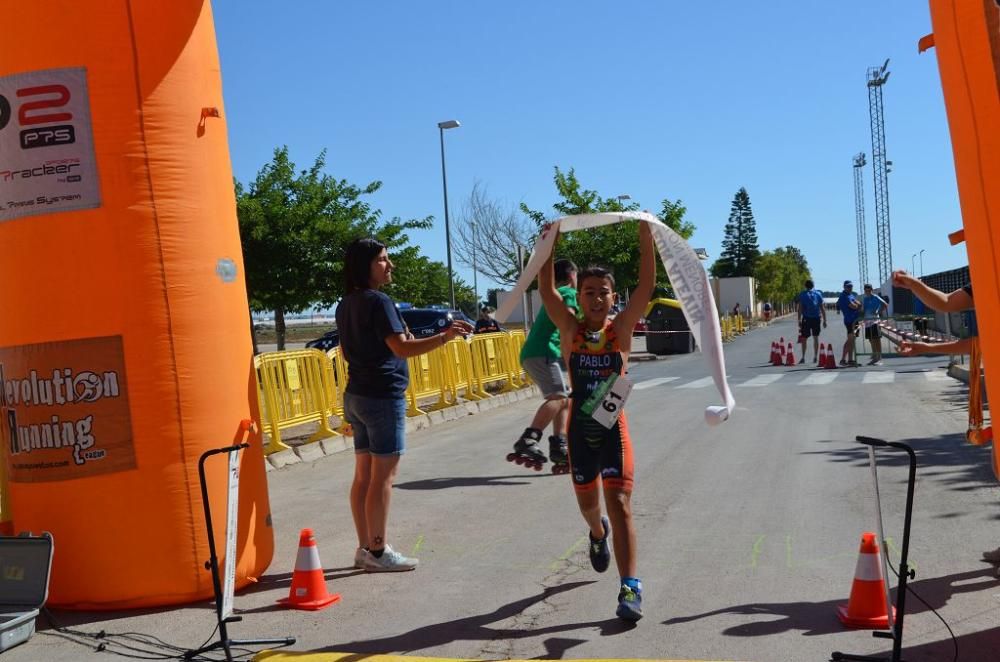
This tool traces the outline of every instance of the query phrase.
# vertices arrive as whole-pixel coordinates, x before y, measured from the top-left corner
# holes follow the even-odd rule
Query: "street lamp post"
[[[922,278],[924,274],[924,272],[922,264],[922,256],[926,249],[921,249],[919,252],[920,275],[921,279]]]
[[[911,257],[911,272],[909,273],[913,274],[916,273],[915,261],[917,256],[917,254],[913,254]]]
[[[460,126],[459,121],[455,120],[441,121],[438,124],[440,135],[441,158],[444,201],[444,209],[446,232],[446,240],[447,262],[449,282],[450,304],[452,309],[456,308],[452,262],[449,216],[445,161],[445,154],[443,134],[444,130],[456,128]]]

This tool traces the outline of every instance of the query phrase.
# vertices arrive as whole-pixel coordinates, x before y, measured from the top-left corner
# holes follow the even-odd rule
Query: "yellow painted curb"
[[[253,657],[253,662],[279,662],[285,660],[297,662],[468,662],[485,662],[481,660],[429,657],[420,657],[397,655],[375,655],[359,653],[344,653],[330,652],[322,653],[300,652],[264,651]],[[573,660],[572,662],[726,662],[724,661],[661,659],[609,658],[592,658],[588,659]],[[502,662],[530,662],[525,660],[505,660]]]

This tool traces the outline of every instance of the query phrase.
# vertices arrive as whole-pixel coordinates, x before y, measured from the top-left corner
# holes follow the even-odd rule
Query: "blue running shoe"
[[[642,592],[641,585],[633,587],[626,584],[622,584],[618,598],[618,606],[616,614],[619,618],[631,622],[635,622],[641,619],[643,615],[641,606],[642,602]]]
[[[609,567],[611,555],[607,540],[610,530],[610,524],[607,517],[602,517],[602,524],[604,532],[604,536],[600,539],[596,540],[588,534],[590,542],[589,549],[590,560],[593,568],[598,572],[605,572]]]

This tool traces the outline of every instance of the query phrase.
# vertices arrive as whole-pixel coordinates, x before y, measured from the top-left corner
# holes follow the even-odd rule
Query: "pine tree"
[[[742,186],[734,197],[729,218],[724,230],[725,234],[719,259],[714,263],[711,269],[712,275],[718,277],[741,277],[753,275],[755,263],[760,255],[755,223],[748,193]]]

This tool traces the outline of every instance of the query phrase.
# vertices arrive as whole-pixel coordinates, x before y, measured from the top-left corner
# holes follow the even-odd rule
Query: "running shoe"
[[[394,550],[387,544],[381,556],[377,557],[369,551],[367,558],[364,561],[364,570],[367,572],[397,572],[413,570],[418,564],[418,559],[407,557]]]
[[[608,537],[610,530],[610,524],[607,517],[602,517],[601,521],[604,531],[604,535],[601,539],[596,540],[588,533],[590,542],[589,549],[589,555],[592,566],[597,572],[605,572],[609,567],[611,555],[608,543]]]
[[[641,619],[643,615],[642,610],[642,591],[641,586],[634,588],[622,583],[618,598],[618,607],[615,614],[620,618],[628,621],[635,622]]]
[[[358,547],[355,552],[354,559],[354,568],[361,569],[365,568],[365,561],[369,554],[367,550],[362,547]]]

